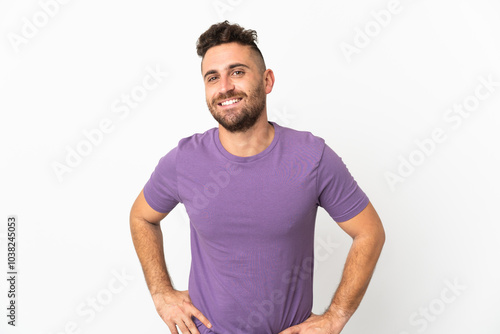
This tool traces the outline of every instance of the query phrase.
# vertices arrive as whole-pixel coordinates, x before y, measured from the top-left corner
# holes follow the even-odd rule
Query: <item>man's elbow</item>
[[[376,234],[376,238],[381,246],[382,248],[385,243],[386,237],[386,235],[385,230],[382,224],[379,225],[381,226],[377,229]]]
[[[381,252],[385,243],[386,239],[386,235],[384,230],[383,228],[383,226],[377,235],[376,239],[377,241],[377,246],[379,253]]]
[[[353,238],[354,243],[361,243],[365,244],[365,247],[369,247],[374,251],[380,253],[386,241],[386,234],[382,224],[377,224],[376,227],[373,227],[360,233]]]

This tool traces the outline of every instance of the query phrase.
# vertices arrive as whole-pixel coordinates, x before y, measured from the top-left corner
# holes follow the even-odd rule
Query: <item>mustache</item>
[[[233,91],[228,91],[230,92],[223,93],[219,93],[218,96],[212,99],[212,104],[215,105],[227,99],[234,98],[243,98],[247,97],[247,94],[243,92]]]

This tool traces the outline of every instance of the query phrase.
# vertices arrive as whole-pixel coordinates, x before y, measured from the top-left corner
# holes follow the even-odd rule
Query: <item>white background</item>
[[[45,15],[39,1],[0,1],[0,143],[1,147],[0,200],[0,266],[6,274],[6,228],[8,215],[19,216],[18,327],[6,325],[7,281],[0,279],[1,333],[165,333],[169,331],[154,310],[131,240],[128,219],[130,207],[161,157],[176,145],[179,139],[216,126],[205,105],[203,84],[194,42],[213,23],[226,19],[258,31],[260,48],[277,78],[274,90],[268,97],[269,118],[284,126],[310,131],[323,138],[343,159],[380,214],[388,234],[385,248],[366,296],[343,333],[413,334],[418,333],[500,333],[499,221],[496,210],[499,197],[500,53],[500,3],[493,0],[402,0],[382,27],[373,15],[390,6],[390,1],[265,1],[261,0],[181,1],[75,1],[52,7],[52,16]],[[323,210],[319,208],[316,239],[323,256],[316,264],[314,312],[324,311],[338,283],[350,240]],[[187,216],[181,204],[162,222],[167,261],[176,288],[186,289],[190,261]],[[87,150],[86,155],[58,179],[53,164],[66,164],[68,149],[83,148],[84,132],[96,129],[105,118],[112,122],[112,129]],[[138,92],[149,67],[169,74],[128,114],[113,112],[122,95]],[[450,108],[465,101],[480,103],[459,123],[444,119]],[[386,173],[398,173],[402,159],[411,159],[419,164],[391,186]],[[427,146],[428,155],[423,155],[415,141],[427,141],[435,130],[443,132],[446,141]],[[358,51],[347,56],[340,47],[349,44]],[[497,84],[489,88],[477,88],[488,78]],[[476,88],[488,97],[474,100]],[[367,28],[371,36],[363,40],[359,32]],[[39,25],[30,32],[27,21]]]

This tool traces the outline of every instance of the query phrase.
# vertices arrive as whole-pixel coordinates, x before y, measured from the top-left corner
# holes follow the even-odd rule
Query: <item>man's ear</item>
[[[266,94],[268,94],[272,91],[275,81],[275,77],[273,72],[271,69],[267,69],[264,73],[265,90]]]

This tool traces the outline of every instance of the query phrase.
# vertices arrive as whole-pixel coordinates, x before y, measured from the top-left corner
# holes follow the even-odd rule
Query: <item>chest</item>
[[[190,218],[192,226],[201,237],[209,239],[224,237],[233,238],[244,236],[246,240],[253,238],[260,240],[264,238],[271,240],[275,238],[299,238],[310,231],[314,220],[317,208],[316,187],[316,175],[313,166],[308,167],[296,164],[288,164],[283,162],[254,165],[216,164],[204,166],[195,166],[190,170],[184,170],[182,176],[179,180],[179,195],[182,199]]]

